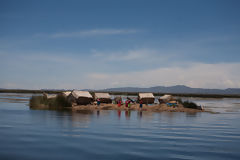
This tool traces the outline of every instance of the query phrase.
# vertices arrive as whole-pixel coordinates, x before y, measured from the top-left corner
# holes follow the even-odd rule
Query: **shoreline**
[[[181,104],[177,104],[179,105],[175,107],[171,106],[167,106],[166,104],[159,104],[149,105],[143,104],[142,110],[139,106],[139,104],[132,104],[130,108],[129,107],[125,107],[125,105],[121,105],[119,108],[117,104],[101,104],[98,106],[94,104],[89,104],[87,105],[74,105],[71,107],[65,107],[60,110],[67,110],[73,112],[80,112],[84,111],[89,112],[103,110],[110,110],[127,111],[131,110],[132,111],[139,111],[158,112],[183,112],[190,113],[207,112],[211,112],[204,109],[203,110],[190,108],[186,108]],[[30,107],[30,109],[37,110],[57,110],[55,109],[50,109],[48,106],[44,105],[38,105],[40,106]]]
[[[128,108],[123,105],[119,107],[118,108],[117,104],[100,104],[100,106],[94,105],[77,105],[72,107],[71,110],[74,112],[83,111],[87,111],[104,110],[118,110],[125,111],[129,110],[136,111],[142,111],[159,112],[186,112],[191,113],[204,112],[208,112],[203,109],[203,110],[189,108],[185,108],[181,105],[179,105],[175,107],[170,107],[165,104],[146,105],[144,104],[142,109],[139,108],[139,104],[132,104],[130,108]]]

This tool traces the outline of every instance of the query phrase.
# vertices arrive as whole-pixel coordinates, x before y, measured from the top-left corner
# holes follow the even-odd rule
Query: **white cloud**
[[[129,50],[125,51],[111,52],[101,52],[94,50],[93,49],[92,54],[93,58],[97,58],[101,60],[108,61],[125,61],[138,60],[142,60],[147,61],[155,59],[161,54],[160,52],[152,49],[148,49],[144,48],[143,49]],[[168,56],[166,55],[163,57],[167,58]],[[162,57],[161,57],[162,59],[164,58]]]
[[[144,50],[132,50],[128,51],[124,56],[123,54],[121,58],[120,56],[120,60],[133,60],[142,59],[146,58],[152,54],[153,54],[156,52],[152,50],[142,49]]]
[[[113,35],[130,34],[132,34],[138,32],[138,30],[130,29],[93,29],[89,30],[82,30],[74,32],[62,32],[51,34],[38,34],[35,36],[40,36],[54,38],[72,38],[83,37],[96,36]]]
[[[178,67],[160,68],[152,70],[141,71],[137,72],[132,72],[117,74],[105,74],[95,73],[89,74],[87,82],[90,84],[94,84],[95,87],[99,88],[118,87],[129,86],[148,87],[152,86],[161,85],[168,86],[181,84],[186,85],[191,87],[212,88],[226,88],[235,87],[240,88],[240,76],[238,68],[240,68],[240,63],[228,63],[210,64],[198,63],[188,64],[188,67]]]

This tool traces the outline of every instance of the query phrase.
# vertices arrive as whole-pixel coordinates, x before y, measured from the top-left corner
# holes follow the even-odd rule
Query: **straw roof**
[[[73,97],[77,98],[82,97],[89,98],[93,98],[91,94],[87,91],[80,91],[75,90],[73,91],[72,91],[71,95],[72,93]]]
[[[153,94],[151,93],[139,93],[139,97],[140,99],[145,98],[154,98]]]
[[[63,92],[62,94],[67,97],[68,96],[72,93],[69,91],[65,91],[67,92]]]
[[[43,93],[44,96],[48,99],[56,98],[58,96],[55,94],[51,94]]]
[[[108,94],[110,93],[95,93],[95,98],[103,98],[110,99],[112,97]]]
[[[168,100],[172,99],[172,95],[165,95],[163,96],[162,96],[158,99],[164,100]]]

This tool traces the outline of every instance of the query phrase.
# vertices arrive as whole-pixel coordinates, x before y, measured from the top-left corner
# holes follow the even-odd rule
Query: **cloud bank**
[[[240,88],[240,75],[239,73],[240,63],[227,63],[211,64],[197,63],[193,63],[183,67],[173,67],[161,68],[150,70],[117,74],[107,74],[93,73],[88,75],[88,84],[93,88],[123,87],[125,86],[148,87],[160,85],[167,86],[177,85],[181,84],[186,85],[191,87],[202,88]]]
[[[128,86],[137,87],[148,87],[161,85],[161,86],[184,85],[198,88],[240,88],[240,76],[239,72],[240,64],[239,62],[219,63],[209,63],[182,61],[178,62],[178,57],[170,54],[162,56],[162,52],[157,50],[145,49],[139,49],[135,50],[128,50],[124,52],[102,52],[96,51],[90,52],[88,58],[87,56],[83,59],[81,53],[80,55],[68,56],[62,53],[58,54],[39,52],[32,54],[16,54],[0,52],[2,58],[0,61],[0,66],[5,69],[0,70],[2,77],[0,80],[1,88],[20,88],[39,89],[43,88],[62,89],[62,88],[69,89],[100,89],[114,87],[124,87]]]

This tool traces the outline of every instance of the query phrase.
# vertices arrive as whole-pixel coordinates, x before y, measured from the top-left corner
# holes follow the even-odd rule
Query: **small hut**
[[[95,100],[100,99],[100,102],[103,103],[112,103],[112,100],[110,95],[108,94],[110,93],[96,93],[95,92],[94,97]]]
[[[73,103],[77,103],[79,105],[84,105],[89,104],[93,102],[93,98],[91,94],[87,91],[80,91],[74,90],[74,92],[73,90],[69,96],[68,95],[68,100]]]
[[[143,104],[153,104],[155,99],[155,98],[152,93],[139,93],[138,98],[138,100],[143,102]]]
[[[172,95],[163,95],[165,96],[161,96],[158,100],[159,100],[159,103],[167,103],[172,100],[174,100]]]

